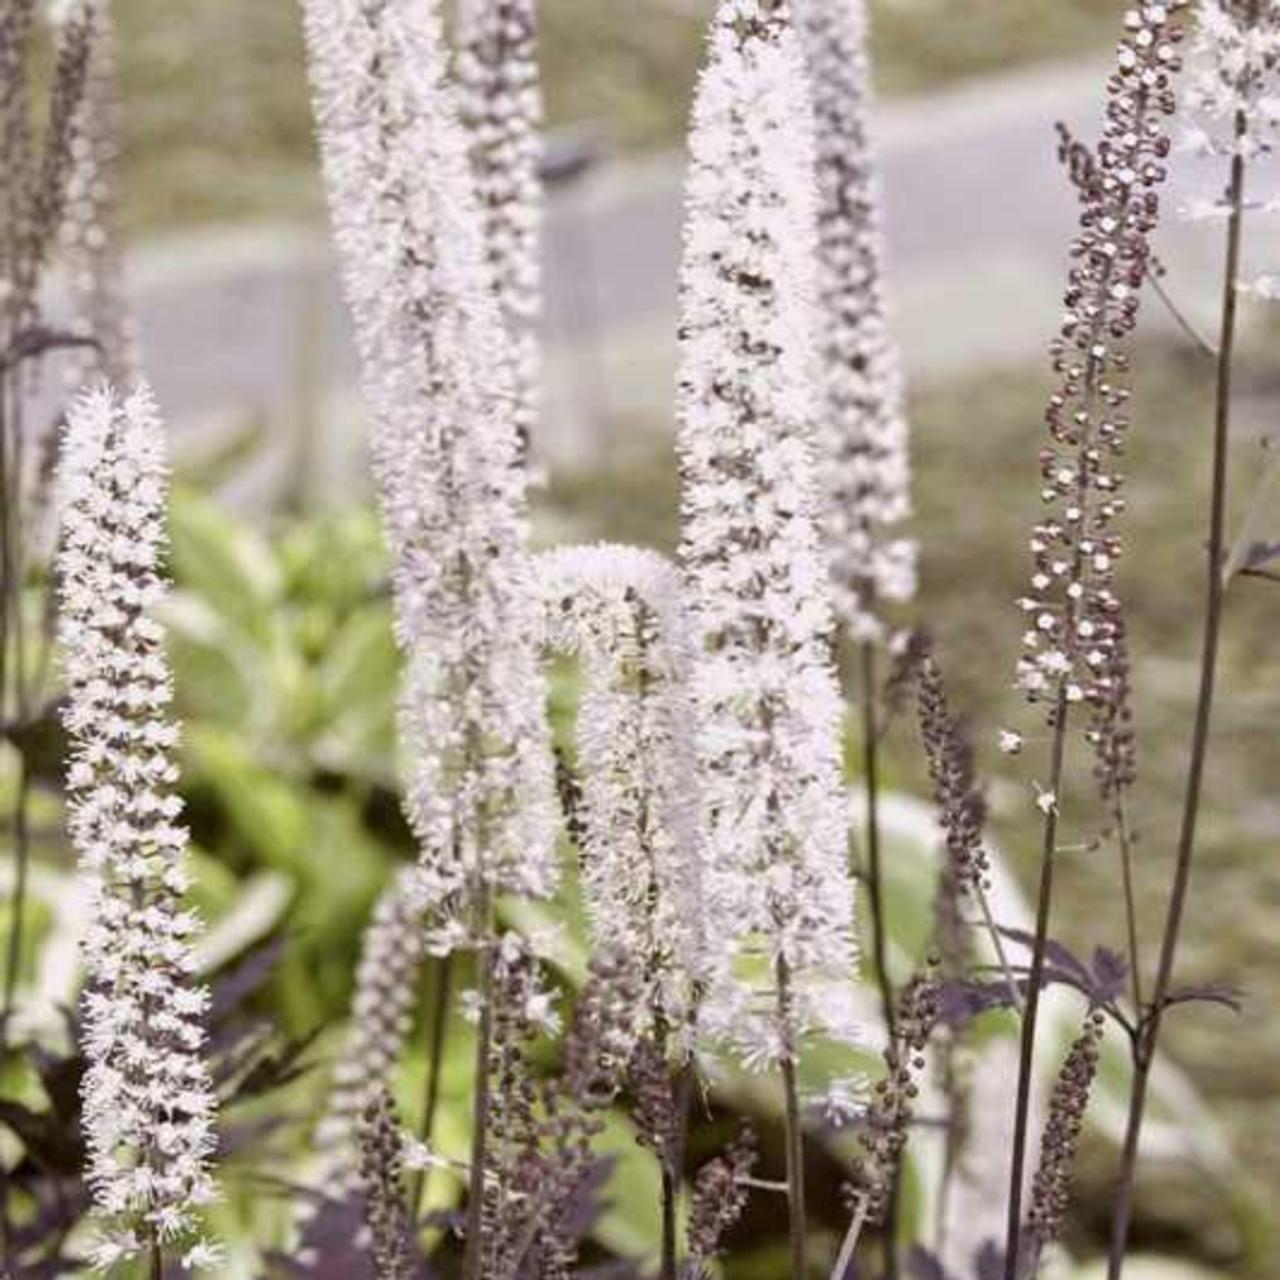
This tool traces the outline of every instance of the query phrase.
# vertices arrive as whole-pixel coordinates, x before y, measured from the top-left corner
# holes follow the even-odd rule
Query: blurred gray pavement
[[[1086,140],[1096,134],[1104,63],[1036,69],[882,107],[875,122],[884,172],[893,321],[912,378],[930,379],[1035,357],[1055,328],[1068,240],[1075,222],[1074,198],[1056,161],[1054,122],[1063,118]],[[140,247],[129,261],[129,285],[137,306],[146,369],[169,416],[187,440],[252,418],[273,424],[278,471],[297,455],[280,423],[326,433],[318,469],[321,484],[348,485],[359,436],[353,360],[323,226],[220,228]],[[683,160],[667,154],[601,166],[553,198],[546,232],[548,365],[546,429],[539,448],[553,466],[590,465],[617,442],[619,432],[669,421],[675,353],[674,324]],[[1190,315],[1211,316],[1212,300],[1191,288],[1217,258],[1217,224],[1190,224],[1170,215],[1157,243],[1175,293]],[[1185,186],[1169,195],[1171,210],[1201,192]],[[1153,299],[1149,319],[1170,323]]]

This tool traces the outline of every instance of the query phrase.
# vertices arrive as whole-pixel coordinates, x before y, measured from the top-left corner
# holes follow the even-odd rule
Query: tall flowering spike
[[[70,410],[61,471],[60,630],[68,689],[64,721],[71,743],[68,777],[70,833],[93,899],[92,921],[83,945],[89,981],[83,1003],[86,1070],[82,1087],[88,1178],[103,1229],[96,1256],[103,1266],[141,1252],[155,1239],[204,1265],[215,1265],[216,1253],[200,1240],[199,1213],[215,1194],[209,1167],[215,1144],[215,1100],[203,1054],[208,993],[194,978],[192,943],[200,922],[182,903],[189,881],[183,863],[188,834],[181,824],[173,753],[179,733],[168,712],[172,691],[161,626],[151,615],[164,594],[166,468],[162,430],[149,389],[142,387],[122,401],[105,385],[85,393]]]
[[[841,708],[832,664],[829,580],[817,530],[820,505],[813,458],[818,312],[815,302],[816,233],[811,111],[802,60],[784,8],[740,0],[724,0],[713,22],[709,63],[701,78],[694,110],[682,272],[679,444],[683,484],[683,557],[697,654],[693,680],[712,925],[728,943],[740,982],[721,984],[714,1010],[754,1065],[792,1058],[803,1033],[818,1027],[843,1037],[855,1035],[846,994],[855,951],[839,751]]]
[[[537,562],[548,646],[580,657],[585,685],[579,715],[583,882],[597,943],[635,957],[648,985],[644,1006],[673,1029],[691,1020],[693,995],[706,974],[707,944],[701,886],[702,851],[697,800],[693,711],[688,682],[692,654],[677,569],[660,555],[631,547],[606,546],[565,548],[542,555]]]
[[[29,113],[28,46],[35,15],[35,0],[12,0],[0,8],[0,160],[6,180],[0,186],[0,335],[7,345],[17,319],[18,283],[23,255],[31,237],[30,216],[33,181],[32,144]]]
[[[78,5],[58,28],[47,124],[38,164],[31,162],[29,133],[18,121],[5,119],[4,127],[15,131],[11,141],[19,147],[13,190],[7,198],[8,214],[17,216],[4,230],[17,238],[5,251],[11,257],[6,266],[1,301],[11,325],[31,325],[37,312],[40,278],[48,260],[50,245],[64,215],[77,121],[83,108],[92,43],[92,26],[87,9]],[[16,97],[4,105],[5,112],[21,110],[23,99],[22,72],[11,91]],[[0,21],[0,27],[15,24],[22,31],[22,14],[31,6],[19,4],[8,23]],[[0,30],[0,42],[7,43],[16,33]],[[0,66],[9,60],[10,50],[0,50]],[[20,46],[11,51],[21,57]]]
[[[468,132],[471,161],[485,223],[486,251],[513,352],[516,428],[524,448],[536,435],[539,416],[541,365],[538,329],[542,312],[540,249],[543,197],[540,173],[542,101],[536,57],[537,0],[460,0],[458,10],[458,73],[462,121]]]
[[[910,514],[908,441],[899,358],[885,319],[881,199],[875,157],[868,130],[867,112],[872,89],[867,46],[867,19],[863,0],[794,0],[813,97],[818,188],[819,298],[822,316],[822,401],[819,422],[827,505],[826,526],[834,577],[836,615],[856,639],[878,636],[877,600],[908,600],[915,591],[915,544],[891,533]]]
[[[416,868],[404,868],[380,897],[364,935],[346,1044],[337,1061],[326,1116],[317,1131],[317,1145],[334,1156],[333,1166],[325,1171],[350,1178],[355,1172],[353,1139],[358,1133],[358,1121],[371,1100],[392,1090],[397,1065],[412,1024],[413,1012],[418,996],[416,979],[425,954],[425,913],[418,890]]]
[[[1081,200],[1080,231],[1074,244],[1062,329],[1052,348],[1055,369],[1062,379],[1046,413],[1051,440],[1039,453],[1046,513],[1030,540],[1034,564],[1030,593],[1019,602],[1028,620],[1017,679],[1031,700],[1089,704],[1095,723],[1090,735],[1097,741],[1113,717],[1116,673],[1123,665],[1120,602],[1114,586],[1122,546],[1116,524],[1125,507],[1122,474],[1115,468],[1129,423],[1127,342],[1136,322],[1142,289],[1152,268],[1150,240],[1160,210],[1157,191],[1167,175],[1162,161],[1170,149],[1163,120],[1174,108],[1170,77],[1178,66],[1180,0],[1134,7],[1126,18],[1130,34],[1119,44],[1102,137],[1092,155],[1068,140],[1064,153]]]
[[[124,297],[121,247],[117,219],[117,168],[120,134],[120,111],[114,26],[107,0],[71,0],[54,11],[55,19],[64,24],[83,20],[88,26],[90,42],[83,95],[71,125],[70,158],[61,240],[70,279],[79,331],[94,341],[94,346],[78,349],[77,380],[82,382],[96,373],[121,386],[136,379],[137,360],[132,320]]]
[[[373,458],[393,560],[396,631],[407,665],[400,727],[408,762],[408,811],[421,846],[427,893],[432,897],[481,889],[543,895],[554,885],[554,781],[535,644],[536,609],[525,554],[526,497],[513,420],[509,352],[483,258],[482,225],[453,94],[444,81],[444,50],[436,5],[421,0],[305,0],[306,33],[330,208],[361,360],[364,393],[374,421]]]

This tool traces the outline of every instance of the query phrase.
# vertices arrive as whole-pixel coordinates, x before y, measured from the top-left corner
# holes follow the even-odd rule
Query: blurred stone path
[[[1103,63],[1036,69],[882,107],[876,124],[884,165],[894,324],[913,378],[931,378],[1035,357],[1054,328],[1075,202],[1055,159],[1054,121],[1064,118],[1086,139],[1096,133]],[[189,440],[247,418],[269,423],[278,472],[297,456],[298,432],[324,431],[324,448],[309,451],[322,483],[349,481],[359,417],[353,398],[354,367],[323,227],[259,226],[199,233],[144,247],[131,257],[128,279],[137,303],[146,366],[168,413]],[[553,465],[591,465],[629,429],[669,420],[674,363],[674,331],[682,159],[661,155],[602,167],[554,198],[547,230],[548,425],[540,447]],[[1190,295],[1183,282],[1211,274],[1193,269],[1215,251],[1217,236],[1170,217],[1159,244],[1176,292],[1190,314],[1211,314],[1211,299]],[[1175,206],[1195,194],[1183,189],[1173,196]]]

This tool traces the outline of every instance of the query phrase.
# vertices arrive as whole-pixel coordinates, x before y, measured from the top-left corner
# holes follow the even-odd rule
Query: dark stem
[[[1123,789],[1119,789],[1115,797],[1113,815],[1116,824],[1117,836],[1121,865],[1128,944],[1132,996],[1136,1015],[1141,1016],[1143,1004],[1135,886],[1132,852],[1132,837],[1125,805]]]
[[[778,1001],[783,1030],[784,1047],[781,1068],[785,1102],[785,1139],[792,1280],[807,1280],[807,1238],[803,1135],[799,1099],[795,1052],[791,1034],[791,996],[789,967],[784,957],[777,960]]]
[[[157,1234],[153,1231],[150,1237],[150,1266],[149,1270],[150,1280],[163,1280],[163,1257]]]
[[[1107,1280],[1120,1280],[1132,1213],[1138,1149],[1150,1074],[1171,982],[1190,881],[1213,708],[1225,586],[1221,572],[1226,543],[1227,468],[1238,299],[1238,285],[1243,233],[1246,158],[1237,144],[1232,160],[1228,197],[1230,208],[1223,289],[1213,440],[1213,468],[1205,594],[1205,617],[1199,687],[1173,885],[1163,932],[1157,973],[1147,1024],[1135,1042],[1134,1071],[1127,1132],[1118,1177]],[[1235,136],[1238,144],[1247,133],[1248,119],[1242,110],[1235,118]]]
[[[675,1120],[674,1131],[668,1135],[662,1160],[662,1223],[661,1280],[677,1280],[677,1248],[679,1199],[682,1187],[685,1150],[695,1079],[694,1060],[690,1057],[669,1069],[669,1083]],[[659,1016],[657,1021],[664,1057],[669,1036],[664,1017]]]
[[[960,1083],[957,1078],[954,1041],[949,1035],[941,1051],[942,1094],[947,1100],[947,1117],[943,1163],[938,1191],[935,1224],[935,1250],[939,1257],[945,1257],[949,1225],[948,1221],[953,1183],[960,1153]]]
[[[669,1157],[662,1161],[661,1175],[662,1217],[661,1265],[660,1272],[661,1280],[676,1280],[677,1270],[676,1246],[677,1238],[678,1176]]]
[[[429,1148],[432,1140],[438,1108],[444,1047],[447,1037],[449,1007],[451,996],[453,958],[451,954],[444,956],[438,967],[435,997],[430,1034],[422,1113],[419,1128],[419,1137],[424,1146]],[[424,1167],[416,1173],[411,1188],[409,1200],[412,1221],[416,1221],[422,1209],[429,1176],[429,1167]]]
[[[7,948],[2,1010],[0,1014],[0,1061],[7,1046],[8,1028],[15,1006],[16,989],[21,956],[30,856],[29,804],[30,778],[25,749],[20,749],[19,754],[17,789],[14,805],[13,820],[15,862],[15,883],[12,897],[11,922]]]
[[[867,641],[860,645],[863,725],[863,767],[866,802],[867,881],[872,927],[873,963],[887,1034],[891,1041],[895,1033],[895,1008],[887,960],[887,925],[884,898],[878,813],[879,777],[879,729],[876,705],[876,668],[874,643]]]
[[[475,911],[478,928],[477,960],[479,972],[480,1020],[477,1032],[473,1110],[473,1126],[465,1239],[464,1280],[483,1280],[483,1203],[490,1101],[490,1062],[491,1056],[494,949],[492,943],[492,910],[488,886],[482,884],[478,890]]]
[[[872,928],[873,962],[888,1042],[893,1043],[896,1033],[895,1002],[888,965],[887,918],[882,870],[880,832],[878,819],[880,727],[878,713],[875,642],[866,639],[860,646],[863,753],[863,775],[866,803],[867,882]],[[885,1280],[897,1280],[898,1272],[896,1248],[898,1187],[898,1176],[896,1168],[888,1196],[884,1225]]]
[[[1025,1005],[1022,1016],[1019,1067],[1015,1108],[1015,1124],[1010,1175],[1004,1280],[1017,1280],[1021,1240],[1022,1204],[1036,1030],[1049,931],[1060,796],[1064,767],[1068,714],[1065,686],[1058,693],[1055,711],[1049,788],[1052,800],[1045,814],[1041,859],[1041,870],[1034,939]]]

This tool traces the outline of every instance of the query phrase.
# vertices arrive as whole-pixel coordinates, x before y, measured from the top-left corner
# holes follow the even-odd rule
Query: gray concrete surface
[[[884,166],[893,322],[912,378],[932,378],[1033,357],[1052,334],[1076,209],[1055,157],[1054,121],[1065,119],[1086,138],[1096,132],[1104,65],[1039,68],[883,107],[876,122]],[[257,226],[187,235],[138,249],[128,265],[147,368],[164,406],[189,446],[250,418],[271,422],[275,479],[294,465],[295,428],[319,420],[326,444],[315,466],[318,484],[349,486],[360,435],[352,355],[323,226]],[[547,230],[547,422],[540,446],[550,465],[588,465],[617,443],[621,425],[669,420],[675,350],[674,324],[683,160],[672,153],[603,167],[553,199]],[[1213,314],[1209,284],[1219,239],[1217,224],[1189,224],[1170,216],[1158,240],[1172,271],[1171,286],[1192,316]],[[1211,166],[1192,164],[1201,176],[1179,183],[1168,199],[1174,209],[1217,180]],[[1158,325],[1170,322],[1154,302],[1147,314]]]

